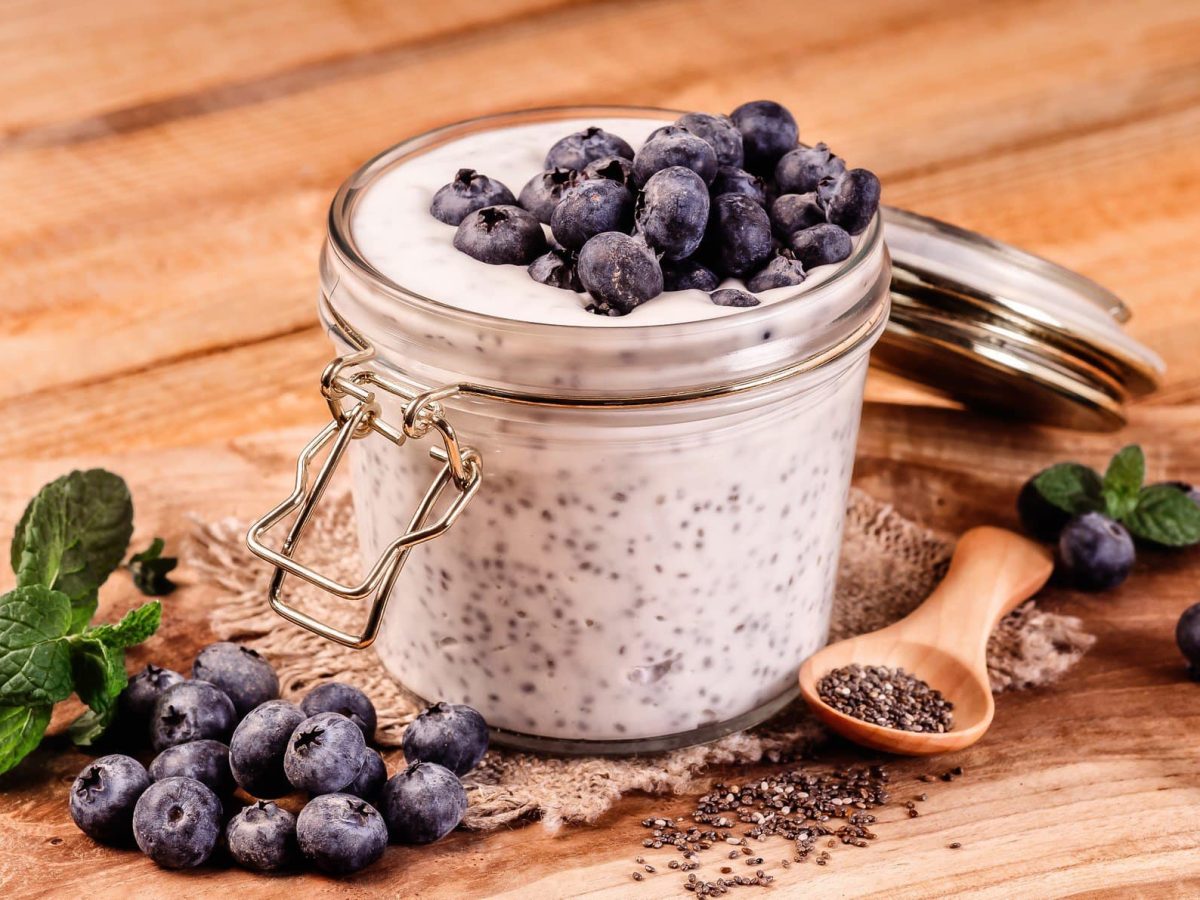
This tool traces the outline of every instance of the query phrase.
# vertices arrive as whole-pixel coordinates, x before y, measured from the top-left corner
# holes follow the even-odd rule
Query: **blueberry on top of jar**
[[[631,159],[635,158],[633,148],[623,139],[596,126],[592,126],[562,138],[551,147],[545,158],[544,169],[552,169],[558,167],[581,170],[589,163],[598,159],[615,156]]]
[[[660,128],[647,140],[634,156],[634,177],[638,184],[645,184],[652,175],[661,170],[674,166],[682,166],[690,169],[700,176],[706,184],[712,181],[718,168],[716,154],[711,145],[685,128],[671,125]]]
[[[558,204],[564,193],[579,180],[580,175],[576,170],[558,167],[534,175],[522,189],[517,203],[531,213],[543,224],[549,224],[554,209]]]
[[[795,119],[787,109],[774,101],[760,100],[742,104],[733,111],[730,117],[742,135],[746,169],[765,176],[772,174],[778,162],[783,155],[798,145],[798,129]]]
[[[707,142],[713,147],[719,166],[738,167],[742,166],[744,160],[743,141],[742,134],[729,116],[695,112],[691,112],[680,117],[675,124],[683,127]]]
[[[466,216],[459,225],[453,240],[455,248],[482,262],[495,265],[527,265],[546,250],[546,240],[540,224],[533,214],[515,205],[487,206]]]
[[[430,212],[438,220],[450,225],[457,225],[470,213],[488,206],[516,204],[516,200],[510,190],[504,184],[467,167],[458,170],[454,179],[436,192],[431,203]]]

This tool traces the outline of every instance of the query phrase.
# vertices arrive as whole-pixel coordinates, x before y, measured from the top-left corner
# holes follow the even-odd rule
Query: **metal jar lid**
[[[1095,282],[1035,255],[934,219],[890,207],[883,208],[884,236],[893,260],[892,312],[888,327],[872,358],[880,366],[965,403],[1022,419],[1084,430],[1114,430],[1125,424],[1124,401],[1156,390],[1164,370],[1161,358],[1121,330],[1131,313],[1118,297]]]

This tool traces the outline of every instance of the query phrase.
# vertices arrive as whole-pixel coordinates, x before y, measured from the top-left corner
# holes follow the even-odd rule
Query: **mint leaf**
[[[95,610],[96,591],[123,559],[132,531],[133,509],[128,487],[118,475],[99,469],[74,471],[44,486],[27,507],[12,542],[11,557],[19,586],[43,585],[65,593],[76,609],[72,630],[81,630]]]
[[[75,691],[90,708],[102,715],[109,713],[119,695],[128,682],[124,664],[124,649],[119,646],[113,646],[92,633],[71,637],[71,666],[74,678]]]
[[[94,615],[98,606],[98,594],[94,591],[80,598],[71,600],[72,618],[70,629],[70,633],[78,633],[84,630]]]
[[[33,707],[15,706],[0,708],[0,775],[16,766],[29,753],[37,747],[50,721],[51,713],[51,705],[38,705]]]
[[[92,709],[87,709],[68,726],[68,733],[72,741],[76,746],[87,747],[93,746],[105,732],[114,718],[116,706],[112,704],[105,713],[98,713]]]
[[[1129,445],[1119,451],[1112,457],[1105,474],[1102,488],[1106,511],[1110,518],[1121,520],[1136,508],[1145,473],[1145,459],[1141,447],[1137,445]]]
[[[67,636],[72,623],[71,602],[65,594],[40,585],[32,585],[18,588],[0,598],[0,704],[7,706],[28,706],[52,704],[69,696],[72,691],[71,658]]]
[[[167,576],[177,565],[177,559],[173,557],[165,557],[161,556],[164,546],[164,540],[156,536],[148,549],[132,556],[129,566],[134,584],[146,596],[162,596],[171,593],[177,587]]]
[[[161,602],[154,599],[129,612],[116,624],[105,624],[90,628],[84,633],[84,637],[94,637],[105,642],[108,646],[121,649],[133,646],[146,640],[156,632],[161,620]]]
[[[1139,493],[1135,508],[1122,519],[1127,528],[1136,536],[1165,546],[1180,547],[1200,543],[1200,507],[1182,491],[1171,485],[1160,484],[1147,487]]]
[[[1035,475],[1034,484],[1037,490],[1047,502],[1073,515],[1102,510],[1104,506],[1103,493],[1103,484],[1099,475],[1091,468],[1078,463],[1068,462],[1054,465]]]

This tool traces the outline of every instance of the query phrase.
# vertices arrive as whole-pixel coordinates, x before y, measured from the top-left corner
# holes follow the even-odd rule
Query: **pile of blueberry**
[[[880,182],[868,169],[850,169],[823,144],[800,146],[796,121],[786,108],[770,100],[741,104],[728,116],[692,112],[652,132],[637,151],[619,137],[595,126],[562,138],[547,152],[544,171],[533,176],[518,195],[488,175],[464,168],[434,195],[430,211],[440,221],[457,227],[453,246],[483,263],[523,265],[537,282],[590,295],[589,312],[621,316],[666,290],[698,289],[709,293],[713,303],[728,306],[756,306],[759,298],[737,286],[718,289],[722,279],[736,278],[751,292],[800,284],[813,267],[841,262],[851,253],[852,237],[864,231],[879,207]]]
[[[119,701],[117,739],[133,744],[150,743],[157,754],[147,769],[131,755],[113,754],[98,758],[83,769],[70,790],[70,812],[80,829],[97,841],[115,845],[135,844],[156,863],[167,868],[189,868],[205,863],[222,844],[236,863],[256,871],[277,871],[306,861],[335,876],[355,872],[381,858],[388,841],[419,845],[440,839],[460,824],[468,804],[460,778],[478,764],[488,747],[487,725],[471,707],[438,703],[413,720],[404,734],[403,749],[408,766],[389,779],[382,756],[369,746],[376,728],[376,710],[367,696],[351,685],[335,682],[318,685],[297,705],[279,699],[279,680],[268,660],[249,648],[224,641],[204,648],[194,660],[191,679],[151,664],[132,678]],[[297,792],[308,798],[298,816],[272,801]],[[255,801],[243,808],[234,795],[238,788]]]

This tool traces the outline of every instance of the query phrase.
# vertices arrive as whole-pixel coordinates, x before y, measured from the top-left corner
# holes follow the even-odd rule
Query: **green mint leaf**
[[[1145,473],[1145,459],[1141,446],[1129,444],[1112,457],[1104,476],[1102,488],[1106,511],[1110,518],[1121,520],[1136,508]]]
[[[1079,463],[1068,462],[1054,465],[1035,475],[1034,483],[1037,490],[1052,505],[1073,515],[1102,510],[1104,506],[1101,477],[1092,469]]]
[[[1122,521],[1135,536],[1166,546],[1179,547],[1200,543],[1200,507],[1176,486],[1159,484],[1146,487],[1139,493],[1135,507]]]
[[[38,746],[51,718],[51,705],[38,705],[33,707],[15,706],[0,708],[0,775],[16,766],[21,760]]]
[[[84,637],[93,637],[103,641],[110,647],[124,649],[143,642],[155,633],[160,624],[162,608],[160,600],[152,600],[129,612],[117,624],[106,624],[90,628],[84,633]]]
[[[128,488],[121,477],[101,469],[74,471],[44,486],[33,499],[23,515],[10,550],[18,585],[43,585],[65,593],[79,611],[76,621],[94,612],[96,591],[123,559],[132,531],[133,508]]]
[[[79,598],[71,598],[72,616],[70,633],[78,633],[84,630],[94,615],[98,606],[98,594],[95,590]]]
[[[71,602],[65,594],[40,585],[32,585],[18,588],[0,598],[0,704],[7,706],[33,706],[53,703],[68,697],[72,691],[70,648],[67,636],[72,622]]]
[[[93,746],[105,732],[111,724],[117,707],[113,705],[104,713],[98,713],[92,709],[87,709],[68,726],[68,733],[72,741],[76,746],[85,747]]]
[[[167,576],[177,565],[177,559],[173,557],[163,557],[164,540],[156,536],[148,549],[132,556],[129,566],[135,586],[146,596],[163,596],[171,593],[177,587]]]
[[[102,715],[108,714],[128,681],[124,665],[124,651],[122,647],[112,645],[90,633],[71,637],[71,666],[74,678],[75,691],[90,708]]]

